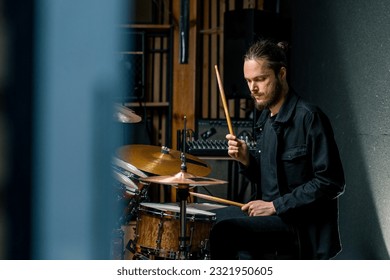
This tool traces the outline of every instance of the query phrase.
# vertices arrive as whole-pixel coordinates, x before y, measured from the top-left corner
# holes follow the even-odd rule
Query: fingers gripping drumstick
[[[219,66],[215,65],[215,69],[218,83],[221,97],[224,109],[226,120],[227,118],[227,122],[229,131],[230,134],[234,135],[234,134],[230,118],[229,113],[227,106],[225,95],[222,83],[218,69],[218,67]]]

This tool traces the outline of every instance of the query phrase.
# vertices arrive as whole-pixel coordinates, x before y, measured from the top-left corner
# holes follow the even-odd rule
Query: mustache
[[[255,93],[251,92],[251,96],[254,100],[256,96],[257,97],[260,97],[265,95],[265,92],[257,92]]]

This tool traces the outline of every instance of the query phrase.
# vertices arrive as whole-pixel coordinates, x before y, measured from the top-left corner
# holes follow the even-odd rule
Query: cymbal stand
[[[189,238],[186,233],[187,226],[186,225],[186,218],[187,200],[189,196],[189,185],[181,184],[177,186],[178,190],[177,189],[177,194],[179,198],[180,206],[180,225],[179,248],[179,259],[187,259],[189,254],[189,248],[187,242]],[[184,116],[184,122],[183,139],[182,144],[183,142],[183,147],[181,153],[181,171],[186,172],[187,170],[185,152],[185,146],[186,140],[185,142],[186,132],[186,116]]]
[[[188,240],[189,242],[189,237],[187,236],[186,229],[187,229],[186,222],[186,215],[187,201],[189,194],[188,185],[178,185],[178,188],[177,193],[179,198],[180,204],[180,225],[179,246],[179,254],[178,258],[181,259],[188,259],[189,253],[189,245],[187,245]]]

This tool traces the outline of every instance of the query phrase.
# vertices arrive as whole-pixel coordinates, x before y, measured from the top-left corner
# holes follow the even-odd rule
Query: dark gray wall
[[[346,191],[340,200],[340,230],[344,249],[337,259],[389,259],[390,235],[390,171],[390,118],[388,117],[390,101],[390,0],[342,0],[317,1],[313,0],[294,0],[292,6],[293,28],[291,82],[294,88],[303,96],[317,104],[326,112],[332,121],[344,166],[347,184]]]

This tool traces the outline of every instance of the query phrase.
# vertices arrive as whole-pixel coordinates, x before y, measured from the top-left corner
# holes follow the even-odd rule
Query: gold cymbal
[[[141,121],[142,119],[141,117],[136,114],[135,113],[134,111],[125,106],[119,104],[115,104],[115,111],[114,116],[115,120],[116,120],[123,123],[137,123]]]
[[[161,184],[165,185],[180,186],[186,187],[187,186],[195,187],[196,186],[202,186],[209,185],[224,184],[228,182],[217,179],[202,177],[195,176],[189,173],[182,171],[180,171],[180,172],[174,175],[170,176],[169,175],[165,176],[153,176],[141,179],[142,181],[147,182]]]
[[[133,144],[120,147],[117,151],[117,157],[131,164],[142,171],[157,175],[171,175],[176,173],[181,170],[181,152],[163,147],[138,144]],[[197,176],[206,176],[211,173],[211,169],[207,163],[194,156],[185,153],[186,160],[187,172],[188,172]]]

